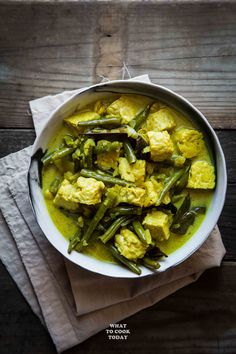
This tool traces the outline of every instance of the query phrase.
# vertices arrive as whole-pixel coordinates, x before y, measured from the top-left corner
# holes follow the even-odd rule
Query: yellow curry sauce
[[[45,198],[45,202],[49,213],[53,221],[57,228],[64,237],[69,240],[76,231],[77,229],[77,224],[76,220],[69,216],[54,205],[53,200]],[[189,227],[185,235],[178,235],[171,233],[169,240],[157,241],[156,243],[161,249],[164,252],[168,255],[170,254],[179,248],[189,240],[199,227],[204,219],[205,215],[198,214],[195,219],[194,224]],[[191,207],[198,206],[202,206],[208,208],[211,202],[213,190],[205,189],[207,190],[199,189],[194,190],[189,188],[189,192],[191,200]],[[101,242],[95,241],[85,249],[85,253],[89,254],[98,259],[110,262],[115,262],[113,258]],[[51,183],[57,176],[61,176],[60,170],[53,164],[43,168],[42,176],[43,184],[43,192],[46,193],[49,188]],[[61,144],[65,134],[70,134],[70,128],[63,126],[51,140],[48,146],[48,150],[51,151],[55,150]],[[174,117],[176,124],[176,128],[185,127],[183,128],[197,129],[191,121],[175,110],[171,109],[174,113]],[[202,149],[200,154],[197,159],[206,161],[213,164],[210,154],[205,144]],[[88,108],[93,107],[94,103],[87,107]]]

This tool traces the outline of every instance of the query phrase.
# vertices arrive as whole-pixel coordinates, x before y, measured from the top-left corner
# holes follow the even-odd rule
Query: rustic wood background
[[[228,171],[228,191],[225,205],[219,224],[227,251],[222,267],[208,271],[194,284],[165,299],[158,304],[125,320],[132,333],[127,341],[108,341],[104,331],[65,353],[83,353],[94,354],[100,352],[108,353],[187,354],[236,354],[236,235],[235,219],[236,203],[236,61],[236,1],[116,1],[0,1],[0,156],[4,156],[33,143],[35,136],[27,101],[46,95],[77,88],[99,82],[104,76],[112,79],[121,78],[123,63],[127,66],[132,76],[148,73],[152,81],[165,86],[185,96],[203,112],[216,130],[226,155]],[[51,354],[56,352],[49,336],[30,309],[3,266],[0,265],[0,354]]]

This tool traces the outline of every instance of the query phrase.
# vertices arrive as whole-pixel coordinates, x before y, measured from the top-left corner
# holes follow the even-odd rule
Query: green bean
[[[127,220],[128,217],[126,216],[121,216],[121,217],[115,220],[110,226],[105,233],[101,236],[100,235],[100,240],[104,243],[106,243],[115,235],[117,231],[121,226],[123,222]]]
[[[104,216],[106,212],[113,204],[115,200],[116,196],[114,193],[108,193],[107,197],[105,199],[100,205],[95,215],[91,221],[81,240],[81,245],[80,243],[79,250],[81,250],[85,245],[86,247],[87,243],[91,236],[93,232],[96,228],[99,223]]]
[[[123,222],[122,225],[122,227],[128,226],[130,224],[135,220],[137,219],[137,216],[132,216],[134,217],[131,217]]]
[[[51,182],[49,189],[50,192],[55,195],[57,192],[59,188],[61,182],[61,178],[57,177]]]
[[[167,179],[167,181],[164,186],[156,202],[156,205],[159,205],[162,201],[167,192],[171,189],[183,174],[184,174],[185,170],[186,169],[182,169],[175,171],[173,175]]]
[[[103,220],[103,225],[105,228],[106,230],[113,222],[113,218],[112,220],[111,216],[107,215],[103,218],[102,222]]]
[[[151,240],[149,239],[148,238],[146,233],[143,227],[139,221],[138,220],[134,220],[132,224],[135,231],[135,232],[140,240],[145,244],[149,244]]]
[[[106,175],[113,176],[113,173],[115,173],[111,170],[100,170],[102,169],[98,170],[100,169],[97,169],[93,170],[93,171],[101,175],[108,176]]]
[[[123,206],[119,206],[110,209],[109,213],[113,219],[121,215],[141,215],[142,213],[142,209],[141,207]]]
[[[86,121],[78,122],[78,126],[81,127],[99,127],[120,126],[121,124],[121,120],[118,118],[112,117],[110,118],[103,118]]]
[[[134,185],[133,183],[114,177],[113,177],[109,175],[105,175],[105,173],[100,173],[86,169],[82,169],[80,173],[82,177],[93,178],[97,180],[101,181],[105,183],[116,184],[123,186],[129,186]]]
[[[75,148],[65,147],[48,154],[44,155],[42,159],[41,160],[44,166],[46,166],[54,162],[54,161],[62,158],[69,155],[74,152]]]
[[[81,144],[84,138],[84,136],[80,135],[74,142],[74,148],[79,148],[77,147],[81,146]]]
[[[75,138],[72,136],[68,134],[66,134],[63,138],[63,139],[65,143],[68,147],[74,147]]]
[[[93,150],[95,146],[95,143],[93,139],[87,139],[83,146],[84,156],[84,164],[83,162],[84,167],[86,167],[90,169],[93,167]]]
[[[80,148],[77,148],[72,155],[72,159],[75,160],[80,160],[82,154]]]
[[[136,153],[140,153],[143,149],[144,148],[148,146],[148,142],[145,140],[144,136],[136,131],[136,130],[129,126],[124,125],[119,128],[113,129],[93,129],[82,134],[85,136],[90,136],[96,139],[102,139],[102,138],[110,141],[123,141],[128,138],[130,138],[134,139],[136,144],[135,147],[135,151]]]
[[[121,127],[112,129],[109,129],[95,128],[86,132],[82,134],[85,135],[96,135],[101,137],[104,136],[105,136],[107,140],[107,136],[112,135],[117,137],[118,139],[119,135],[122,137],[125,135],[134,139],[137,139],[140,135],[136,130],[131,127],[127,125],[122,125]]]
[[[84,136],[92,136],[93,138],[110,140],[114,140],[114,137],[116,141],[123,140],[126,136],[127,138],[127,129],[123,127],[118,128],[110,129],[94,128],[83,133]]]
[[[106,140],[99,140],[94,150],[96,154],[99,154],[114,151],[120,151],[118,150],[122,147],[122,143],[115,141],[111,142]]]
[[[87,139],[81,139],[80,142],[80,147],[76,149],[74,153],[73,152],[72,157],[74,160],[78,160],[79,167],[82,168],[88,168],[92,169],[93,167],[93,153],[95,145],[95,143],[93,139],[89,138]]]
[[[106,232],[106,228],[100,223],[99,223],[96,228],[97,230],[102,232],[105,233]]]
[[[130,164],[131,164],[135,163],[137,159],[136,157],[133,149],[132,146],[128,140],[126,140],[126,142],[125,140],[123,144],[124,146],[124,150],[125,156]]]
[[[55,152],[54,156],[52,158],[53,161],[57,160],[69,155],[73,152],[74,152],[75,149],[73,148],[66,147],[62,149]]]
[[[138,130],[142,124],[146,119],[148,115],[150,110],[150,106],[148,105],[144,110],[129,122],[129,125],[136,130]]]
[[[78,172],[74,174],[73,173],[70,177],[66,177],[66,179],[68,179],[72,184],[75,183],[80,175],[80,173]]]
[[[82,232],[81,228],[79,228],[71,239],[70,239],[67,252],[70,254],[72,250],[74,250],[78,243],[80,242],[81,238]]]
[[[79,163],[79,167],[81,168],[85,168],[87,167],[86,158],[84,151],[84,146],[87,140],[87,136],[86,139],[82,139],[80,146],[76,151],[78,152],[77,154]]]
[[[138,133],[135,129],[128,125],[125,126],[127,133],[128,137],[132,138],[136,140],[139,136],[143,136],[142,135]]]
[[[152,270],[155,270],[160,268],[160,264],[155,260],[148,257],[145,257],[142,259],[143,265]]]
[[[133,262],[122,256],[114,245],[110,244],[108,247],[110,251],[114,258],[115,258],[122,263],[127,267],[133,272],[139,275],[141,274],[141,269]]]
[[[55,151],[51,152],[53,153],[48,153],[47,151],[41,159],[41,163],[42,162],[44,166],[46,166],[53,162],[52,158],[55,153]]]

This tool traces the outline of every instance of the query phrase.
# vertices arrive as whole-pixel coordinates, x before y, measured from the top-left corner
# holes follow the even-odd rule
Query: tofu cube
[[[78,209],[80,203],[82,204],[93,205],[97,204],[101,202],[102,193],[105,187],[104,183],[96,180],[97,179],[89,178],[79,177],[76,183],[72,184],[66,179],[64,179],[54,199],[54,204],[60,207],[70,210],[74,210]]]
[[[156,181],[155,179],[151,179],[151,180],[144,182],[145,187],[146,191],[144,203],[144,207],[148,207],[154,205],[158,206],[157,205],[157,201],[163,188],[163,183],[161,182]],[[170,203],[170,196],[168,191],[164,197],[162,201],[162,203],[166,204]]]
[[[147,130],[152,131],[157,131],[172,130],[176,125],[173,115],[170,109],[166,107],[161,109],[156,112],[153,113],[148,116],[146,124],[147,124]]]
[[[139,239],[133,232],[128,229],[123,228],[125,229],[121,229],[120,234],[115,235],[115,245],[119,251],[121,255],[125,257],[130,260],[138,260],[136,259],[141,258],[145,255],[148,245],[143,243]]]
[[[206,161],[194,161],[191,165],[189,173],[189,176],[187,186],[188,188],[199,189],[213,189],[215,186],[215,178],[214,167]]]
[[[78,177],[77,182],[77,196],[79,203],[84,204],[90,205],[94,205],[100,203],[101,201],[102,194],[105,187],[104,183],[93,178]]]
[[[118,165],[119,156],[120,154],[120,150],[113,150],[115,151],[105,152],[97,155],[97,165],[100,169],[105,170],[116,169]]]
[[[157,112],[161,107],[161,106],[160,102],[157,102],[157,101],[153,103],[150,108],[149,113],[151,114]]]
[[[110,98],[104,98],[99,100],[95,102],[94,109],[94,111],[100,115],[105,115],[106,113],[106,111],[108,107],[112,102],[114,100],[111,96]]]
[[[121,118],[123,124],[126,124],[145,109],[150,102],[151,104],[151,99],[147,97],[137,95],[133,95],[129,94],[131,95],[123,95],[118,99],[113,102],[107,109],[107,113],[110,115]]]
[[[153,211],[149,213],[148,213],[144,219],[143,221],[143,225],[149,230],[153,239],[154,240],[161,241],[168,240],[170,236],[169,223],[169,219],[168,215],[161,211]]]
[[[138,187],[132,187],[126,186],[124,187],[116,185],[116,186],[109,188],[109,190],[114,192],[117,196],[117,201],[116,206],[120,203],[126,203],[142,207],[144,205],[145,195],[146,192],[145,189]]]
[[[177,146],[182,155],[186,158],[191,158],[196,156],[201,152],[203,145],[204,144],[202,135],[199,131],[192,129],[184,128],[180,128],[182,129],[177,130],[175,134],[175,140],[177,144]]]
[[[150,131],[146,134],[148,135],[151,153],[151,159],[154,161],[163,161],[171,157],[174,151],[174,146],[170,136],[168,132],[167,131],[159,132]]]
[[[98,113],[90,111],[86,111],[88,112],[80,112],[76,113],[71,116],[64,119],[65,122],[69,125],[80,130],[79,126],[78,128],[78,123],[80,122],[92,120],[101,118],[100,117],[100,115]]]
[[[129,164],[128,160],[126,158],[122,157],[123,158],[119,158],[119,173],[122,179],[124,179],[131,182],[142,182],[145,180],[146,166],[146,161],[144,160],[138,160],[134,163],[133,164]]]
[[[119,196],[120,202],[126,203],[138,206],[143,206],[144,202],[145,193],[145,189],[137,187],[121,187],[120,194]]]
[[[77,189],[66,179],[65,178],[62,182],[60,187],[53,201],[53,202],[56,206],[61,207],[68,210],[74,210],[78,209],[79,204],[79,200],[77,194]]]

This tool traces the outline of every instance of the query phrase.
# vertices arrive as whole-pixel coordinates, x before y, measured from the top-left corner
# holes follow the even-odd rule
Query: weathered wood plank
[[[168,3],[156,1],[143,2],[139,1],[106,2],[89,1],[91,2],[39,3],[0,4],[1,21],[0,26],[0,123],[2,127],[32,127],[31,117],[27,113],[29,100],[38,97],[59,92],[65,89],[73,89],[101,81],[101,76],[120,79],[122,66],[125,61],[132,76],[149,73],[152,81],[175,90],[189,99],[204,113],[215,128],[236,128],[235,112],[236,108],[236,66],[235,61],[236,47],[235,43],[236,31],[235,13],[236,3],[220,2]]]
[[[32,127],[31,117],[27,115],[28,107],[28,101],[41,96],[88,85],[93,81],[93,72],[96,53],[93,53],[94,31],[97,25],[96,8],[91,4],[81,3],[77,6],[64,5],[51,7],[31,3],[30,5],[24,4],[14,5],[0,5],[1,20],[0,27],[0,48],[1,65],[0,69],[1,87],[0,103],[1,111],[0,117],[2,126]]]
[[[30,307],[26,302],[10,276],[0,261],[0,279],[1,283],[0,300],[0,327],[1,331],[0,338],[0,353],[3,354],[9,353],[20,354],[34,353],[35,354],[43,353],[47,354],[52,353],[56,353],[54,346],[47,332],[41,324],[37,317],[33,313]]]
[[[235,236],[236,232],[235,213],[236,207],[236,185],[234,184],[228,184],[227,191],[227,193],[225,203],[223,210],[218,222],[218,226],[219,226],[224,244],[227,252],[225,258],[225,260],[232,260],[236,261],[236,240]]]
[[[156,353],[163,354],[232,354],[236,352],[236,295],[235,264],[223,264],[222,268],[209,270],[196,282],[168,297],[152,307],[144,310],[129,318],[124,320],[131,334],[126,341],[108,340],[106,333],[103,331],[89,339],[85,342],[65,352],[65,354],[83,353],[87,354],[108,353],[143,353],[152,354]],[[33,314],[2,265],[0,263],[0,280],[1,284],[0,303],[1,354],[26,354],[30,353],[39,354],[52,354],[56,353],[49,336],[42,326]]]
[[[18,130],[12,129],[0,129],[0,158],[9,154],[15,152],[24,148],[34,143],[35,137],[35,131],[31,129],[16,129]]]
[[[218,128],[231,128],[235,123],[235,87],[236,83],[235,64],[235,56],[236,52],[235,39],[236,24],[233,19],[236,8],[232,8],[222,3],[217,6],[213,4],[184,4],[176,6],[164,5],[160,7],[153,4],[146,7],[144,3],[138,5],[134,4],[129,7],[130,16],[126,55],[126,64],[130,67],[131,75],[147,71],[154,82],[168,87],[185,96],[203,112],[214,126]]]
[[[236,131],[234,130],[217,130],[216,133],[223,149],[226,161],[228,180],[229,183],[236,184],[236,156],[235,152],[236,148]]]

